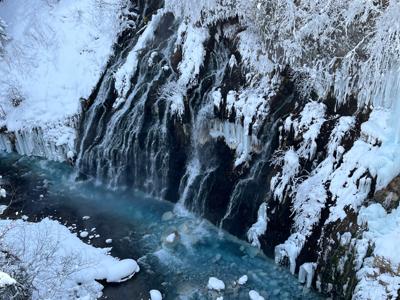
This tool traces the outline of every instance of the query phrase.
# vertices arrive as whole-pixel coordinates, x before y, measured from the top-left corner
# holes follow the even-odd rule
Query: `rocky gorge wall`
[[[358,215],[361,208],[398,173],[396,151],[390,141],[388,111],[359,108],[355,99],[338,106],[333,95],[322,99],[305,97],[297,88],[296,79],[289,66],[283,68],[276,66],[264,73],[251,67],[248,60],[249,53],[262,63],[263,56],[249,48],[254,35],[233,16],[207,25],[194,24],[179,18],[151,2],[139,4],[133,8],[137,13],[136,25],[121,36],[120,49],[99,85],[90,105],[84,114],[79,136],[77,166],[84,175],[96,177],[111,187],[136,187],[154,195],[180,204],[274,256],[277,263],[286,264],[303,281],[336,298],[368,298],[359,283],[371,277],[368,273],[390,272],[390,280],[398,280],[396,273],[386,271],[364,270],[368,261],[375,260],[373,239],[367,240],[362,235],[367,228]],[[382,297],[394,297],[399,287],[385,280],[376,281]],[[371,162],[382,159],[379,166]]]

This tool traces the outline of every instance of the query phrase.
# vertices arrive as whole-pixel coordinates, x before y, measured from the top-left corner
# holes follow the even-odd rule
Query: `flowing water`
[[[104,292],[106,299],[148,299],[148,290],[159,289],[165,295],[165,299],[215,299],[220,294],[206,290],[207,282],[211,275],[225,281],[224,299],[248,299],[248,291],[253,288],[269,299],[319,299],[314,292],[305,288],[285,269],[275,265],[273,261],[248,244],[217,228],[207,221],[196,217],[171,203],[149,197],[137,191],[110,191],[94,183],[74,181],[74,170],[68,165],[12,155],[2,155],[0,159],[0,173],[9,192],[8,201],[13,200],[6,216],[15,217],[16,213],[28,215],[30,220],[36,220],[46,216],[50,216],[69,226],[76,224],[76,231],[93,228],[100,237],[90,240],[95,246],[106,247],[105,239],[112,238],[112,255],[122,258],[131,257],[137,259],[142,270],[131,280],[122,284],[106,285]],[[234,281],[245,274],[250,278],[245,286],[233,285]],[[174,231],[179,238],[172,244],[165,243],[165,237]],[[82,216],[90,216],[89,220],[83,220]]]

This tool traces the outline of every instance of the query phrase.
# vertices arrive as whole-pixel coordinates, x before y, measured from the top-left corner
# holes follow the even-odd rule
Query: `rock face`
[[[158,1],[139,1],[128,10],[132,12],[131,26],[122,32],[107,70],[89,101],[80,126],[77,165],[83,175],[96,177],[111,186],[139,187],[152,194],[181,204],[241,238],[246,238],[269,254],[273,254],[277,263],[287,264],[295,274],[302,265],[302,280],[335,298],[351,298],[363,279],[360,271],[373,255],[374,242],[365,238],[366,226],[359,221],[358,213],[363,206],[378,201],[390,212],[398,207],[398,188],[397,179],[384,189],[393,177],[400,172],[399,154],[390,127],[390,111],[361,109],[354,98],[339,107],[330,95],[319,101],[303,97],[289,67],[266,66],[263,55],[245,46],[255,36],[233,16],[204,24],[192,24],[161,8]],[[258,69],[249,65],[249,55],[261,65]]]
[[[151,9],[154,14],[143,31],[144,18],[139,18],[136,30],[143,33],[137,35],[131,29],[122,35],[119,51],[93,97],[93,103],[85,113],[81,128],[77,164],[83,174],[97,177],[112,186],[135,186],[174,202],[179,201],[192,210],[244,238],[269,190],[268,177],[271,173],[270,160],[272,153],[278,142],[278,128],[281,118],[293,109],[297,98],[286,70],[277,70],[273,78],[260,82],[258,74],[246,69],[246,63],[242,61],[234,36],[243,30],[234,18],[205,28],[198,28],[174,18],[172,14],[162,11],[156,12],[150,1],[146,6],[134,8],[146,15],[152,14],[147,9]]]
[[[377,192],[374,197],[374,200],[382,205],[386,210],[390,212],[394,209],[395,209],[399,206],[400,194],[400,177],[395,177],[389,184],[387,187]]]

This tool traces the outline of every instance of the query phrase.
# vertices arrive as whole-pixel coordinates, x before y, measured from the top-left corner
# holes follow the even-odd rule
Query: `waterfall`
[[[171,71],[166,70],[166,66],[170,66],[169,56],[175,40],[171,37],[174,32],[172,15],[166,14],[155,27],[158,33],[155,37],[147,41],[147,45],[137,53],[137,59],[141,62],[130,79],[132,86],[123,102],[116,94],[114,74],[127,63],[122,51],[117,59],[116,63],[107,70],[93,104],[86,112],[82,126],[82,137],[79,143],[79,152],[77,164],[82,173],[94,176],[107,183],[110,187],[125,186],[143,186],[149,192],[165,189],[167,174],[163,173],[171,160],[165,141],[169,139],[164,128],[174,124],[167,124],[167,114],[166,103],[157,97],[159,87],[165,82],[171,80]],[[135,37],[130,46],[134,46],[137,41]],[[151,117],[157,115],[156,119]]]
[[[76,165],[82,175],[93,177],[113,188],[137,188],[158,197],[170,200],[244,238],[257,215],[258,207],[269,198],[270,158],[277,145],[278,130],[281,118],[289,113],[295,103],[290,82],[282,82],[283,75],[278,71],[272,80],[260,80],[259,74],[251,73],[242,61],[233,32],[242,30],[233,18],[202,29],[191,26],[160,9],[147,23],[143,22],[137,28],[136,34],[131,34],[111,62],[84,113],[80,129],[77,160]]]

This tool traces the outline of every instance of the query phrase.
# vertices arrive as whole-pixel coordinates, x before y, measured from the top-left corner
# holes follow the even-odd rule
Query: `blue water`
[[[171,203],[149,197],[137,191],[109,191],[91,182],[76,182],[74,170],[68,165],[30,158],[23,158],[13,155],[1,155],[0,160],[0,173],[13,192],[13,203],[7,212],[8,216],[27,214],[32,221],[50,215],[68,226],[76,224],[76,231],[93,228],[101,236],[90,241],[96,246],[106,247],[105,239],[112,238],[112,254],[121,258],[136,258],[142,270],[130,281],[117,285],[106,285],[104,292],[104,299],[148,299],[148,290],[157,289],[163,293],[165,299],[216,299],[220,294],[226,299],[249,299],[248,290],[255,289],[267,299],[321,299],[317,294],[299,284],[296,279],[285,269],[274,264],[273,260],[265,256],[253,247],[229,234],[221,231],[207,221],[198,218]],[[206,289],[209,276],[214,276],[224,281],[227,289],[222,293],[211,292]],[[238,286],[232,283],[245,273],[250,278],[245,286]],[[172,232],[177,233],[178,239],[172,245],[165,242],[165,237]],[[90,216],[90,220],[81,220],[85,215]],[[165,218],[172,213],[172,219]]]

